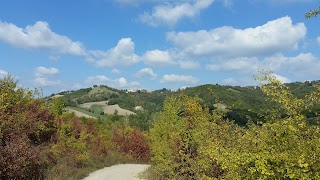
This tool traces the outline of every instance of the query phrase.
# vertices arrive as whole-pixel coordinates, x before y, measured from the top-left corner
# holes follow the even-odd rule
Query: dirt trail
[[[138,177],[140,173],[144,172],[150,165],[142,164],[121,164],[109,167],[108,167],[101,169],[89,174],[89,176],[82,180],[139,180],[140,178]]]

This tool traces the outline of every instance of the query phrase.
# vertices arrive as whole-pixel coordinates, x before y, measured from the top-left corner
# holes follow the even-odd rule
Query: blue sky
[[[320,5],[319,1],[295,0],[134,0],[98,0],[64,1],[60,0],[50,1],[33,0],[25,1],[12,0],[0,2],[0,77],[10,74],[15,76],[21,85],[30,88],[41,88],[46,95],[64,90],[71,90],[103,84],[120,89],[141,88],[153,90],[163,88],[176,89],[187,86],[194,86],[203,84],[256,85],[253,76],[261,69],[271,70],[283,82],[290,82],[320,79],[320,43],[319,18],[305,19],[304,14],[311,9],[315,9]]]

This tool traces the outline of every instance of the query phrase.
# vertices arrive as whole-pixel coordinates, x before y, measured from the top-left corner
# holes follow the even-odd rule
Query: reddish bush
[[[128,155],[135,159],[140,160],[149,160],[150,156],[150,151],[149,146],[147,142],[147,138],[145,136],[140,130],[129,127],[123,125],[119,127],[115,127],[113,130],[112,140],[116,145],[117,150],[122,153],[126,155]]]
[[[10,77],[0,80],[0,158],[0,179],[42,179],[46,166],[46,160],[47,158],[45,153],[41,153],[44,148],[48,146],[51,137],[55,130],[53,119],[55,118],[53,116],[49,111],[44,102],[38,99],[34,99],[32,92],[21,88],[17,88],[16,84]]]

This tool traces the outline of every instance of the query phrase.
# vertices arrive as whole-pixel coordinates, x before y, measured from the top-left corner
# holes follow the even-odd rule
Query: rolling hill
[[[51,95],[54,96],[60,96],[66,101],[68,106],[82,109],[82,110],[99,115],[116,113],[115,112],[117,108],[117,115],[128,115],[138,113],[143,109],[143,112],[149,114],[153,114],[162,110],[163,103],[166,97],[171,96],[175,96],[181,94],[185,94],[192,97],[197,97],[203,106],[203,107],[207,107],[211,110],[221,107],[227,110],[226,117],[234,120],[239,124],[245,125],[250,119],[256,122],[262,120],[262,118],[268,114],[268,110],[272,109],[276,110],[278,106],[276,103],[269,101],[258,86],[249,86],[245,87],[235,86],[226,86],[215,84],[207,84],[195,87],[191,87],[181,90],[173,91],[165,88],[149,92],[145,90],[139,90],[135,92],[130,92],[126,90],[119,90],[103,85],[91,87],[74,91],[67,91]],[[307,81],[305,82],[296,82],[286,84],[296,97],[303,97],[314,89],[316,85],[320,85],[320,81]],[[320,108],[319,108],[306,113],[309,118],[315,117]]]

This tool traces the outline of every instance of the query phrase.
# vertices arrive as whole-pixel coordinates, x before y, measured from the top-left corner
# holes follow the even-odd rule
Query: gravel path
[[[109,167],[108,167],[101,169],[89,174],[90,175],[83,180],[137,180],[141,179],[138,176],[138,175],[146,170],[150,165],[140,164],[121,164]]]

